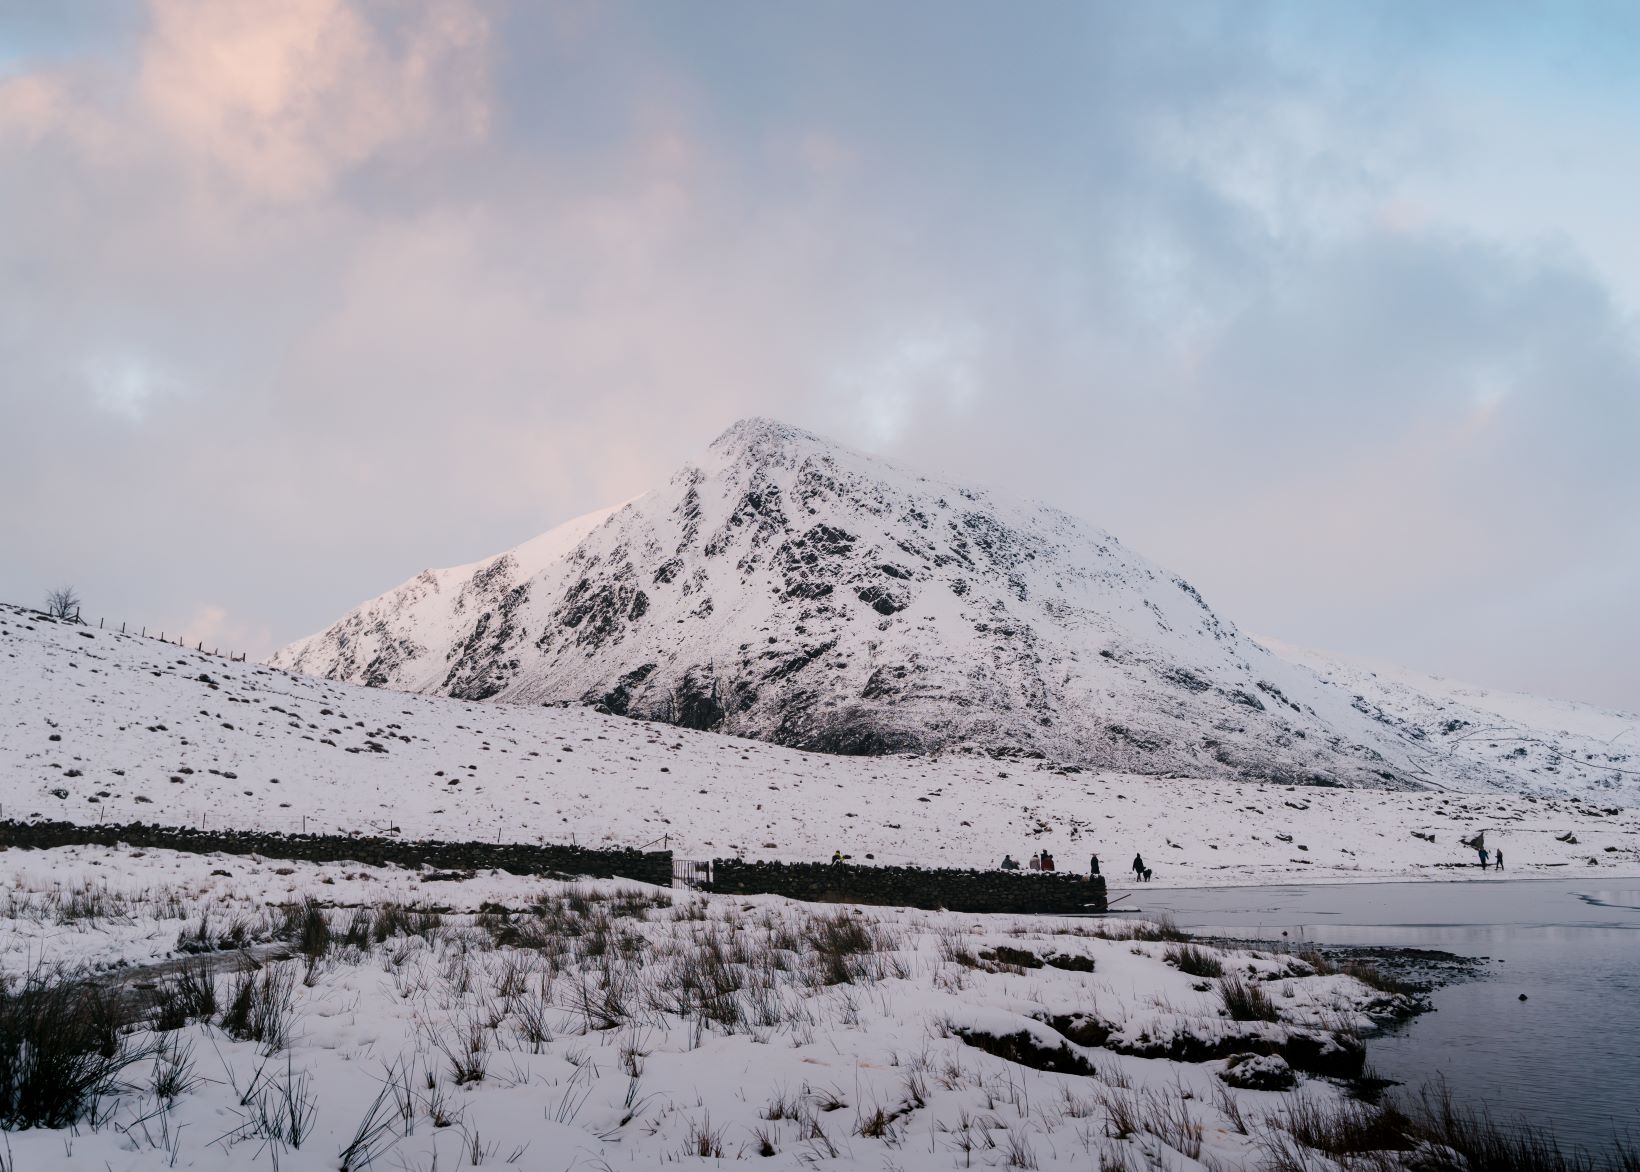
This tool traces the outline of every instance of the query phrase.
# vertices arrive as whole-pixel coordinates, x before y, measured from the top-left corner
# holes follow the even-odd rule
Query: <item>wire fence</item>
[[[175,639],[170,638],[168,632],[161,630],[151,636],[145,625],[137,626],[122,620],[116,629],[106,617],[99,617],[94,625],[82,616],[80,608],[76,608],[72,616],[55,615],[32,608],[23,608],[52,621],[102,630],[108,630],[155,640],[188,649],[186,642],[179,633]],[[217,646],[208,651],[203,648],[203,640],[198,640],[192,649],[198,653],[224,658],[232,662],[246,662],[248,653],[231,649],[225,653]]]

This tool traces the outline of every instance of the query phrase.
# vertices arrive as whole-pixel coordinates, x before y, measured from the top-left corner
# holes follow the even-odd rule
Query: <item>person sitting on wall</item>
[[[1042,859],[1040,852],[1029,857],[1028,866],[1031,871],[1041,871]]]
[[[830,860],[832,865],[840,865],[853,856],[843,854],[840,850],[836,850]]]
[[[1000,866],[1002,870],[1016,870],[1020,869],[1019,863],[1011,857],[1011,854],[1005,854]]]
[[[1050,853],[1044,851],[1042,857],[1042,870],[1050,872],[1055,870],[1055,865],[1053,857]]]

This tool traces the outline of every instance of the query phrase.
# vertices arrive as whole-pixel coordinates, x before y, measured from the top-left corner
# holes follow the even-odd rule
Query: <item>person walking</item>
[[[1484,871],[1488,869],[1489,852],[1483,845],[1478,851],[1481,869]]]
[[[1136,880],[1142,879],[1144,873],[1146,869],[1141,854],[1136,853],[1132,866]]]
[[[1503,870],[1503,861],[1504,857],[1503,852],[1500,847],[1495,853],[1495,870]]]

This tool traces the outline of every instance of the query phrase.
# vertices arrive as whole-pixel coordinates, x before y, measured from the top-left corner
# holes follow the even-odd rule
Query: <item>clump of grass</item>
[[[443,922],[443,916],[438,912],[394,902],[380,904],[370,922],[370,932],[375,943],[383,943],[396,936],[418,936],[430,941],[439,935]]]
[[[280,936],[295,944],[299,952],[310,960],[317,960],[325,955],[332,943],[332,932],[324,910],[310,895],[300,902],[284,907]]]
[[[967,937],[957,929],[945,926],[938,931],[938,941],[941,957],[945,960],[967,968],[979,968],[979,960],[969,945]]]
[[[117,1034],[111,1004],[97,987],[58,970],[42,968],[31,971],[16,982],[0,980],[0,1128],[8,1130],[36,1127],[59,1128],[71,1126],[88,1116],[94,1117],[100,1101],[114,1089],[122,1070],[153,1052],[151,1046],[135,1046]]]
[[[247,971],[236,978],[227,1006],[222,1012],[219,1023],[226,1033],[239,1040],[258,1042],[269,1054],[283,1049],[288,1041],[289,1021],[294,999],[295,972],[289,965],[267,965],[259,971]]]
[[[724,1155],[724,1129],[720,1127],[715,1129],[711,1126],[709,1114],[703,1113],[701,1121],[690,1121],[683,1155],[715,1159],[722,1159]]]
[[[207,963],[184,963],[172,978],[161,983],[156,989],[152,1028],[161,1032],[179,1029],[191,1021],[212,1019],[217,1013],[217,983]]]
[[[1299,954],[1299,959],[1310,966],[1316,975],[1323,976],[1332,974],[1336,969],[1328,958],[1317,949],[1311,949]]]
[[[1484,1111],[1456,1106],[1446,1086],[1425,1087],[1417,1103],[1404,1108],[1396,1103],[1371,1104],[1355,1101],[1326,1102],[1299,1095],[1290,1096],[1279,1113],[1266,1119],[1270,1125],[1261,1139],[1267,1158],[1265,1167],[1273,1172],[1304,1172],[1317,1166],[1310,1153],[1322,1152],[1348,1167],[1401,1167],[1385,1159],[1385,1154],[1418,1151],[1439,1157],[1430,1168],[1485,1169],[1489,1172],[1634,1172],[1640,1168],[1640,1153],[1620,1142],[1602,1159],[1578,1149],[1563,1150],[1550,1129],[1524,1123],[1501,1127]]]
[[[158,1101],[169,1102],[193,1089],[200,1081],[194,1074],[192,1044],[182,1042],[175,1033],[160,1039],[154,1050],[155,1063],[150,1082],[151,1089]]]
[[[869,929],[862,919],[845,911],[814,916],[809,921],[807,934],[811,945],[816,951],[826,954],[851,955],[869,952],[873,949],[874,942]]]
[[[1182,944],[1168,948],[1163,955],[1164,962],[1178,969],[1181,973],[1202,978],[1217,978],[1223,975],[1223,966],[1218,954],[1191,944]]]
[[[1345,964],[1339,971],[1378,991],[1393,995],[1408,995],[1416,991],[1415,987],[1380,970],[1377,966],[1366,962],[1352,961]]]
[[[354,909],[341,933],[341,942],[346,947],[361,951],[369,948],[374,939],[375,914],[369,907],[361,906]]]
[[[57,922],[64,925],[82,922],[92,923],[102,920],[129,920],[128,902],[117,893],[109,891],[106,886],[87,880],[75,887],[55,892],[49,901],[53,906]]]
[[[490,1048],[490,1037],[483,1021],[474,1015],[457,1027],[454,1037],[435,1030],[428,1031],[433,1047],[446,1059],[450,1069],[451,1081],[457,1086],[483,1081],[487,1074]]]
[[[1219,979],[1218,989],[1224,1011],[1235,1021],[1278,1021],[1279,1017],[1276,1007],[1258,984],[1244,981],[1238,977],[1230,976]]]
[[[1349,1156],[1363,1153],[1406,1150],[1413,1146],[1409,1136],[1410,1120],[1392,1105],[1376,1105],[1350,1100],[1331,1102],[1307,1095],[1293,1094],[1284,1101],[1280,1114],[1270,1116],[1268,1121],[1307,1148],[1334,1156]]]
[[[886,965],[866,963],[874,954],[892,950],[898,943],[878,926],[846,910],[812,916],[804,929],[813,965],[814,980],[823,985],[845,984],[878,978],[885,968],[891,971],[896,967],[891,963]]]
[[[1182,942],[1190,939],[1188,934],[1180,929],[1171,915],[1164,912],[1150,922],[1141,921],[1128,926],[1130,930],[1127,938],[1138,941],[1149,942]]]
[[[1453,1150],[1466,1159],[1468,1168],[1483,1168],[1491,1172],[1593,1172],[1609,1169],[1626,1172],[1640,1171],[1640,1151],[1618,1139],[1606,1159],[1598,1159],[1581,1150],[1563,1150],[1551,1129],[1520,1122],[1509,1127],[1498,1124],[1484,1111],[1456,1106],[1444,1082],[1433,1088],[1425,1086],[1417,1104],[1407,1109],[1412,1136],[1428,1144]]]

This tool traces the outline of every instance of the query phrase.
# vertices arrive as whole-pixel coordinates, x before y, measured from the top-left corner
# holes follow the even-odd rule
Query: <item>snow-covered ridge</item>
[[[1371,668],[1269,639],[1260,639],[1276,653],[1315,672],[1323,681],[1348,693],[1356,707],[1389,730],[1407,747],[1403,758],[1414,777],[1448,788],[1545,794],[1578,793],[1627,804],[1640,800],[1640,716],[1582,704],[1484,688],[1400,669]]]
[[[1096,852],[1119,891],[1132,854],[1142,851],[1160,885],[1477,876],[1473,855],[1459,844],[1483,829],[1515,874],[1640,872],[1640,811],[1611,801],[1251,784],[1221,779],[1158,778],[970,754],[864,757],[821,754],[571,708],[485,704],[361,687],[220,659],[154,640],[61,624],[17,608],[0,606],[0,816],[289,831],[387,833],[393,826],[408,837],[671,847],[681,856],[820,861],[840,847],[862,861],[981,867],[1048,848],[1064,868],[1080,870]]]
[[[1592,757],[1539,779],[1507,762],[1472,753],[1453,768],[1430,753],[1413,720],[1390,721],[1355,692],[1243,635],[1182,578],[1150,563],[1101,530],[1045,505],[1013,502],[913,471],[767,419],[738,422],[661,487],[606,513],[589,515],[472,567],[426,572],[270,658],[270,664],[332,679],[460,699],[601,704],[606,710],[824,751],[871,754],[962,748],[1040,755],[1057,761],[1136,773],[1374,786],[1557,791],[1597,785],[1631,793]]]

